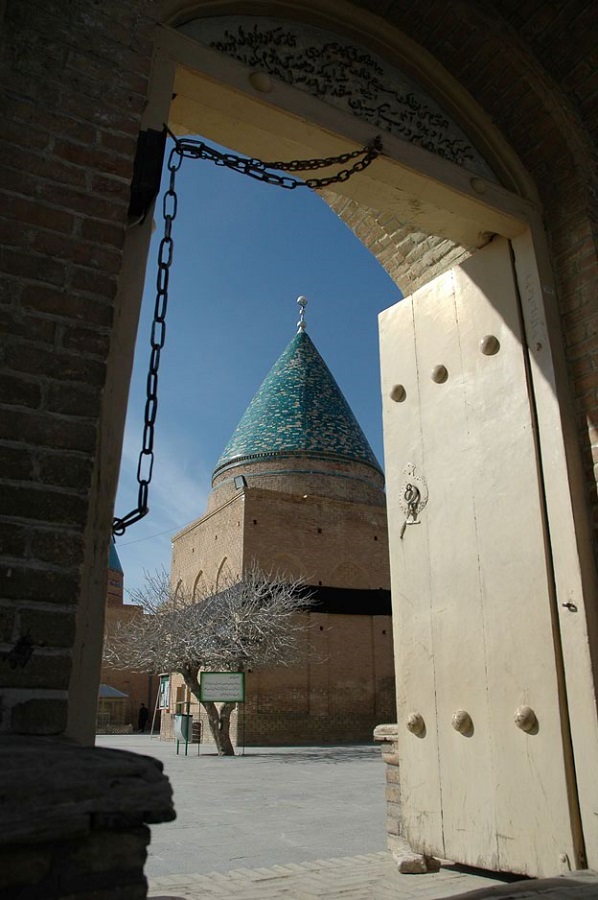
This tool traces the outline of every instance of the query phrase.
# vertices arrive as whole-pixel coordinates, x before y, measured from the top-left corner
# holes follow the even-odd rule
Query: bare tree
[[[105,635],[103,660],[114,668],[153,673],[179,672],[190,691],[204,707],[215,744],[219,755],[235,755],[230,735],[230,718],[236,704],[228,701],[219,706],[214,702],[200,700],[200,674],[202,670],[240,672],[252,669],[295,665],[309,657],[309,617],[304,614],[310,609],[311,598],[301,581],[286,582],[278,577],[267,576],[255,568],[234,584],[233,579],[216,593],[208,594],[199,599],[191,596],[182,586],[172,589],[166,572],[147,573],[144,587],[129,592],[131,600],[143,609],[144,615],[137,616],[127,623],[119,623]]]

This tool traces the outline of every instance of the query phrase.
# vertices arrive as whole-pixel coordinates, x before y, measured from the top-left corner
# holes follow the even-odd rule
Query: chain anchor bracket
[[[163,197],[162,212],[164,231],[159,247],[155,305],[150,337],[150,359],[146,387],[143,436],[137,471],[138,493],[137,508],[122,517],[113,517],[112,536],[122,536],[127,528],[144,518],[149,511],[149,487],[153,476],[155,424],[158,410],[158,375],[161,355],[166,335],[166,316],[169,299],[169,276],[174,254],[172,230],[178,211],[178,197],[176,191],[176,176],[184,158],[207,160],[260,181],[289,190],[306,187],[315,191],[337,183],[345,182],[354,175],[366,169],[383,151],[381,136],[377,136],[362,148],[333,157],[318,159],[267,162],[220,151],[200,140],[192,138],[177,138],[165,123],[161,135],[170,137],[175,142],[168,156],[167,169],[169,174],[168,187]],[[338,165],[347,167],[332,175],[302,179],[279,173],[312,172]]]

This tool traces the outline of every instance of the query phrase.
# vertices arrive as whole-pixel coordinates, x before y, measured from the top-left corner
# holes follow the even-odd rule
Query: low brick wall
[[[143,872],[150,836],[149,824],[175,819],[171,788],[159,761],[129,752],[78,746],[66,741],[37,737],[6,737],[0,741],[0,794],[3,799],[3,820],[0,832],[0,900],[95,900],[140,900],[147,896],[147,883]]]
[[[398,730],[398,724],[384,724],[376,727],[374,731],[374,740],[381,744],[382,758],[386,766],[386,786],[385,790],[386,802],[386,817],[387,845],[390,850],[402,849],[404,843],[400,841],[400,833],[401,813],[399,779]]]
[[[283,712],[257,712],[248,704],[248,710],[233,711],[231,718],[230,736],[234,746],[291,746],[369,742],[374,728],[375,718],[374,714],[343,713],[318,716],[303,713]],[[198,710],[198,703],[191,703],[191,711],[194,723],[201,722],[201,744],[209,748],[215,747],[204,708]],[[175,740],[174,723],[174,714],[163,713],[160,730],[160,740]]]
[[[328,714],[319,716],[307,714],[279,712],[248,714],[244,726],[246,746],[281,746],[369,742],[376,719],[372,713],[360,714],[357,710],[353,713],[347,712],[336,714]],[[243,723],[241,718],[239,741],[243,741]]]

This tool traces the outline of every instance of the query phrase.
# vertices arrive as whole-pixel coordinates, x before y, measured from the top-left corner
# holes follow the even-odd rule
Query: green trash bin
[[[192,738],[193,716],[189,714],[176,714],[174,718],[174,727],[175,737],[177,741],[188,743],[191,742]]]

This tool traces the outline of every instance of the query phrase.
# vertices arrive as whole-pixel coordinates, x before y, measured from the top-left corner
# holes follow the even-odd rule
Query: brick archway
[[[497,5],[460,0],[452,5],[432,1],[424,11],[414,3],[392,4],[385,13],[369,4],[328,0],[315,8],[312,3],[261,3],[257,14],[296,18],[345,34],[359,35],[359,42],[395,54],[397,60],[453,112],[500,171],[503,182],[522,196],[540,200],[558,292],[558,312],[567,353],[567,364],[579,419],[578,432],[584,458],[587,498],[596,521],[598,502],[594,464],[598,405],[593,378],[596,364],[590,341],[595,328],[592,301],[598,263],[595,244],[596,150],[591,138],[598,117],[591,100],[596,90],[596,71],[590,71],[584,61],[593,55],[592,4],[581,0],[559,13],[550,14],[538,7],[530,11],[504,0]],[[431,244],[430,234],[418,234],[411,224],[398,220],[377,222],[375,212],[336,194],[324,197],[376,255],[403,290],[413,290],[426,279],[419,260],[431,261],[432,276],[463,256],[463,249],[451,242]],[[199,16],[230,15],[245,11],[244,3],[171,1],[165,4],[163,21],[172,27]],[[390,241],[395,252],[381,253]],[[598,554],[597,524],[593,543]]]
[[[60,733],[66,729],[66,708],[71,707],[70,734],[92,741],[93,703],[98,676],[109,531],[116,483],[149,223],[136,227],[126,219],[136,137],[140,128],[161,127],[172,84],[163,76],[177,66],[159,42],[168,24],[209,9],[234,12],[237,4],[165,2],[159,11],[140,0],[113,0],[91,16],[83,2],[53,15],[32,2],[3,6],[4,75],[10,101],[6,108],[11,125],[3,182],[7,226],[2,233],[7,302],[6,383],[10,388],[2,418],[8,544],[3,554],[6,571],[7,646],[12,649],[31,629],[34,667],[16,671],[1,720],[4,731]],[[593,178],[596,71],[589,67],[592,4],[578,0],[559,11],[545,4],[472,3],[461,0],[381,4],[331,1],[324,3],[259,3],[260,11],[290,9],[294,16],[328,21],[347,35],[360,27],[364,38],[409,43],[408,64],[454,109],[484,108],[478,127],[489,150],[502,155],[519,197],[540,196],[558,296],[547,294],[549,319],[566,346],[566,354],[556,366],[565,425],[577,551],[591,569],[591,532],[598,520],[596,494],[596,319],[593,307],[597,271],[595,223],[598,219]],[[48,645],[37,611],[52,624],[52,645]],[[539,246],[543,274],[551,275],[546,249]],[[159,103],[149,83],[152,68],[158,80]],[[577,489],[580,475],[585,478],[585,498]],[[586,594],[594,597],[589,573]]]

